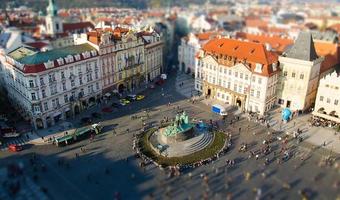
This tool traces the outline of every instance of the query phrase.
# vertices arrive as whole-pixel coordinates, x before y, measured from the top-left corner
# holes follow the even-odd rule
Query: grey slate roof
[[[287,58],[293,58],[301,60],[310,61],[312,61],[318,58],[317,54],[315,50],[314,43],[312,38],[312,34],[309,32],[300,32],[300,33],[296,40],[295,41],[294,45],[285,53]]]

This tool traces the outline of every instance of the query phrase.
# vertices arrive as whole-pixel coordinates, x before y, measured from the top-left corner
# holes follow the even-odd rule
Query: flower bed
[[[173,157],[169,158],[160,155],[155,152],[150,145],[149,141],[149,137],[157,130],[155,129],[151,129],[144,134],[139,137],[136,145],[137,147],[137,152],[141,153],[143,157],[150,159],[150,161],[163,167],[174,166],[178,166],[183,168],[187,168],[194,167],[209,163],[209,162],[218,158],[220,154],[224,153],[226,145],[227,137],[224,133],[218,132],[213,133],[214,137],[213,142],[204,149],[187,156],[179,157]]]

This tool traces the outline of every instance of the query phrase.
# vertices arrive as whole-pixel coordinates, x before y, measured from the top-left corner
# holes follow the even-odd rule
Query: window
[[[235,77],[238,77],[238,72],[235,72]]]
[[[220,93],[218,91],[217,93],[217,97],[220,97]]]
[[[243,73],[240,73],[240,78],[243,79]]]
[[[222,86],[222,84],[221,79],[218,79],[218,85]]]
[[[98,79],[99,75],[98,77],[98,71],[95,71],[95,79]]]
[[[334,105],[338,105],[338,100],[336,98],[334,101]]]
[[[35,93],[31,93],[31,96],[32,100],[38,100],[36,98],[36,94]]]
[[[252,82],[255,82],[255,76],[252,76]]]
[[[44,110],[47,111],[48,111],[48,102],[44,102],[43,106],[44,104]]]
[[[62,85],[63,91],[66,91],[66,83],[64,82],[62,82]]]
[[[234,84],[234,90],[236,93],[237,89],[237,84]]]
[[[242,85],[239,85],[239,91],[237,92],[242,93]]]
[[[293,72],[292,75],[293,78],[295,78],[295,72]]]
[[[228,82],[227,88],[230,89],[231,87],[231,82]]]
[[[327,98],[327,103],[330,103],[330,98]]]
[[[51,95],[53,95],[57,93],[57,86],[56,85],[52,85],[51,87],[50,85],[50,89]]]
[[[42,77],[40,77],[40,85],[45,85],[44,80],[44,78]]]
[[[101,89],[99,87],[99,83],[97,81],[96,86],[96,90],[97,90]]]
[[[71,80],[71,87],[74,87],[75,85],[75,81],[73,80]]]
[[[231,69],[230,71],[229,69],[229,75],[233,74],[232,73]]]
[[[68,95],[66,93],[64,96],[64,102],[67,103],[68,101]]]
[[[227,74],[227,69],[225,67],[224,72],[224,74]]]
[[[304,79],[304,74],[300,74],[300,79]]]
[[[33,80],[29,80],[29,87],[32,88],[34,87],[34,84]]]
[[[252,96],[254,96],[254,89],[251,89],[250,94]]]
[[[87,82],[88,82],[92,81],[92,74],[90,73],[88,74],[87,75]]]
[[[248,80],[248,75],[245,75],[245,80]]]
[[[64,71],[61,71],[61,78],[64,79],[65,79],[65,75]]]
[[[225,99],[225,94],[223,92],[222,97],[222,99]]]
[[[258,78],[258,84],[261,84],[262,82],[262,78]]]
[[[57,99],[52,99],[52,107],[55,109],[59,107],[59,98],[55,98]]]
[[[213,79],[213,84],[215,84],[215,80],[216,81],[214,76]]]
[[[44,89],[42,91],[42,97],[45,98],[46,98],[46,93]]]
[[[320,96],[320,101],[323,101],[324,97],[322,96]]]
[[[83,84],[82,80],[82,76],[79,76],[79,84],[82,85]]]
[[[260,98],[260,91],[257,91],[257,96],[255,97]]]
[[[284,71],[283,74],[285,76],[287,76],[287,71]]]

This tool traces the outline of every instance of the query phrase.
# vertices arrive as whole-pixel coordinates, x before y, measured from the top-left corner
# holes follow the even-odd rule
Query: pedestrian
[[[325,148],[326,144],[326,141],[324,141],[323,145]]]
[[[241,133],[241,127],[239,127],[239,133]]]

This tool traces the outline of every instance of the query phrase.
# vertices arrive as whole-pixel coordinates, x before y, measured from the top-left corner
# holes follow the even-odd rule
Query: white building
[[[272,108],[276,101],[276,97],[275,93],[279,70],[277,56],[272,52],[266,50],[265,46],[259,43],[248,42],[224,38],[216,38],[211,40],[203,46],[202,50],[198,56],[198,65],[201,69],[196,78],[201,78],[203,83],[202,92],[208,97],[219,100],[229,105],[237,105],[243,111],[248,111],[257,112],[263,114]]]
[[[340,117],[339,119],[340,110],[340,106],[339,102],[340,98],[340,77],[335,71],[332,73],[327,75],[319,81],[319,86],[317,91],[317,95],[313,115],[329,120],[339,123],[340,123]]]
[[[181,43],[178,47],[178,55],[179,67],[180,71],[188,73],[194,73],[195,71],[195,58],[197,54],[203,45],[211,39],[212,37],[217,35],[217,32],[208,32],[204,33],[200,33],[196,34],[191,33],[181,39]]]
[[[308,32],[301,32],[294,44],[289,50],[279,57],[281,72],[279,80],[278,89],[278,102],[281,106],[290,108],[294,111],[301,111],[309,108],[314,105],[317,90],[320,71],[320,66],[323,59],[318,57],[315,50],[313,40],[311,34]]]
[[[36,52],[31,49],[25,47],[21,47],[5,55],[0,55],[4,72],[5,85],[4,86],[8,92],[8,95],[20,114],[26,119],[30,120],[32,124],[35,128],[46,128],[79,113],[83,109],[95,103],[101,96],[101,74],[98,54],[95,48],[88,44],[84,44],[43,52]]]

